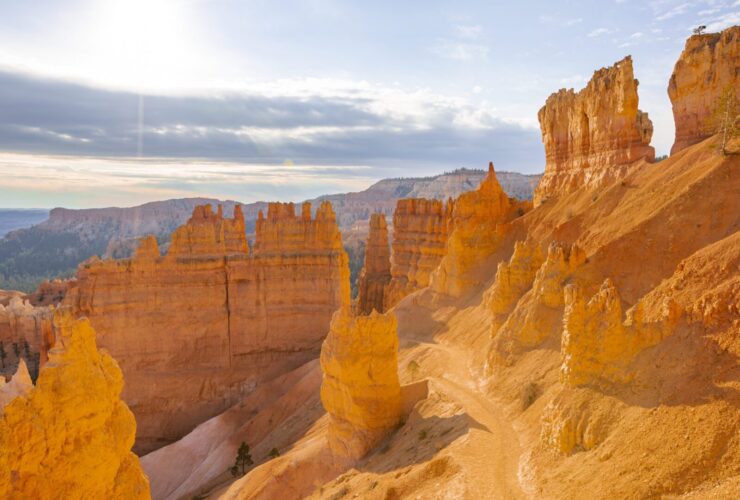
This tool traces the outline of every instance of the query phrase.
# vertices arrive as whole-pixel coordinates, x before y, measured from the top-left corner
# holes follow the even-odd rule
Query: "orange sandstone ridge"
[[[364,266],[358,281],[358,312],[362,315],[370,314],[374,310],[380,313],[384,312],[384,290],[391,279],[390,251],[388,241],[388,233],[386,220],[384,215],[380,213],[375,213],[370,217],[369,232],[365,249],[365,257]]]
[[[79,498],[150,499],[148,479],[141,470],[138,458],[131,452],[136,428],[134,417],[120,398],[123,382],[121,370],[110,355],[102,353],[96,348],[95,333],[87,320],[75,320],[68,309],[56,311],[54,318],[57,342],[49,354],[50,360],[43,368],[34,387],[26,374],[25,388],[16,391],[15,397],[4,405],[0,422],[0,494],[4,498]],[[19,377],[24,378],[21,372],[7,385],[0,387],[0,397]]]
[[[740,92],[740,83],[737,72],[740,65],[740,26],[733,26],[720,33],[704,34],[691,36],[687,41],[684,49],[674,68],[668,87],[668,93],[672,103],[674,119],[676,124],[675,141],[671,150],[672,155],[712,135],[717,130],[711,130],[709,120],[718,105],[717,100],[723,92],[729,90],[737,97]]]
[[[432,273],[444,256],[453,204],[451,200],[445,205],[439,200],[413,199],[398,200],[393,216],[393,232],[391,266],[391,280],[384,292],[384,308],[387,310],[407,295],[428,285]]]
[[[531,203],[508,197],[499,184],[495,174],[493,163],[490,163],[487,177],[483,180],[477,190],[462,194],[455,202],[452,210],[450,226],[451,231],[446,243],[445,253],[431,280],[431,285],[437,291],[458,297],[481,282],[480,270],[482,264],[501,247],[510,230],[510,224],[512,220],[523,215],[531,208]]]
[[[292,204],[269,204],[267,217],[258,219],[254,251],[248,254],[243,219],[237,206],[234,218],[226,220],[219,209],[215,214],[209,206],[197,207],[188,223],[174,232],[168,255],[161,256],[154,237],[144,238],[133,259],[114,261],[91,260],[80,267],[76,283],[65,298],[78,315],[86,315],[99,333],[99,341],[119,362],[127,380],[124,396],[138,420],[137,450],[147,451],[182,437],[197,424],[221,412],[253,390],[255,385],[299,366],[317,355],[334,310],[349,302],[348,261],[330,204],[322,204],[313,220],[310,216],[310,206],[304,206],[302,216],[296,216]]]
[[[610,183],[624,176],[632,164],[642,159],[653,161],[654,149],[649,145],[653,130],[653,126],[647,115],[638,109],[637,81],[633,75],[632,60],[629,56],[614,65],[597,71],[584,89],[577,93],[572,90],[562,89],[550,96],[538,114],[546,158],[545,172],[535,191],[534,204],[538,205],[551,196],[562,195],[584,186],[596,187]]]

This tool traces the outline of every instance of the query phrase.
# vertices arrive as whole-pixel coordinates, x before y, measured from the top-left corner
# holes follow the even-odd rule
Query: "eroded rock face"
[[[454,296],[458,296],[471,287],[481,282],[481,276],[475,276],[475,268],[496,251],[509,230],[509,222],[515,218],[522,215],[531,208],[531,203],[509,198],[498,183],[492,163],[490,163],[487,177],[483,180],[477,190],[462,194],[455,202],[451,217],[451,232],[446,244],[445,254],[431,281],[436,291]]]
[[[169,254],[161,256],[153,237],[143,239],[134,259],[113,261],[92,260],[79,267],[77,284],[65,298],[78,314],[87,316],[99,334],[99,343],[117,359],[127,379],[124,398],[130,405],[140,426],[136,450],[149,451],[181,437],[201,422],[227,409],[261,382],[299,366],[317,355],[335,309],[349,302],[349,266],[330,204],[322,205],[313,219],[308,205],[298,217],[292,204],[270,204],[267,215],[258,218],[254,251],[248,255],[242,216],[237,209],[232,220],[206,207],[196,208],[188,224],[174,232]]]
[[[75,320],[67,309],[56,312],[54,320],[58,343],[49,353],[49,361],[42,369],[36,385],[29,388],[5,406],[0,421],[0,495],[4,498],[117,498],[150,499],[148,481],[141,469],[138,458],[131,452],[135,434],[136,423],[132,414],[119,397],[124,383],[121,371],[112,357],[97,350],[94,331],[87,320]]]
[[[564,301],[563,283],[570,279],[575,271],[585,263],[586,256],[582,249],[576,245],[553,243],[549,246],[547,256],[543,261],[535,242],[520,243],[509,264],[500,268],[503,280],[499,284],[499,273],[496,282],[492,288],[491,305],[494,312],[494,320],[492,324],[492,334],[493,340],[488,362],[495,365],[508,365],[514,362],[517,355],[542,343],[549,338],[560,337],[563,323]],[[534,267],[538,262],[542,262],[531,278]],[[506,311],[510,308],[511,313],[506,316]]]
[[[547,197],[563,195],[584,186],[597,187],[623,177],[629,170],[629,165],[641,159],[652,161],[654,157],[654,149],[649,145],[653,130],[652,124],[647,115],[638,109],[637,81],[633,75],[632,60],[629,56],[614,65],[597,71],[584,89],[578,92],[562,89],[550,96],[538,114],[546,156],[545,172],[535,191],[534,204],[539,206]]]
[[[668,87],[668,93],[672,103],[676,131],[675,140],[670,154],[673,154],[712,135],[715,131],[709,122],[710,118],[718,104],[717,99],[726,90],[734,91],[736,97],[740,92],[740,80],[737,69],[740,65],[740,26],[734,26],[719,33],[705,34],[692,36],[687,40],[684,50],[676,63]]]
[[[385,291],[385,310],[389,309],[404,297],[414,291],[429,285],[431,274],[441,261],[445,253],[453,204],[450,200],[445,207],[443,201],[423,199],[401,199],[397,203],[393,218],[393,234],[391,268],[392,279]]]
[[[358,297],[358,314],[366,315],[375,310],[381,313],[384,312],[384,290],[391,279],[390,251],[388,243],[388,231],[384,214],[375,213],[371,215],[369,233],[365,249],[365,257],[364,266],[359,278],[358,285],[359,290]]]
[[[47,352],[52,346],[54,339],[52,331],[52,310],[48,307],[34,307],[28,301],[18,297],[13,297],[7,306],[0,305],[0,337],[5,355],[0,366],[0,373],[10,374],[15,372],[20,360],[25,358],[35,372],[47,360]]]
[[[566,306],[563,323],[561,380],[570,386],[595,385],[610,383],[628,383],[634,375],[627,369],[629,364],[639,352],[658,343],[673,333],[682,311],[675,302],[666,297],[662,305],[659,318],[648,316],[643,302],[639,302],[627,312],[626,319],[623,320],[621,300],[611,280],[606,279],[597,294],[587,301],[577,285],[568,285],[565,289]]]
[[[339,457],[354,459],[361,457],[370,450],[398,424],[402,415],[401,389],[398,374],[398,341],[396,316],[391,312],[384,315],[374,312],[367,316],[354,316],[349,308],[345,307],[336,312],[332,320],[330,331],[321,349],[321,365],[323,376],[321,399],[324,407],[330,416],[329,443],[332,452]]]

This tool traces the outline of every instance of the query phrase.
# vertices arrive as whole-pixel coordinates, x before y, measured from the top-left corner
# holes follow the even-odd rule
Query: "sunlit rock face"
[[[248,254],[243,217],[238,207],[230,220],[208,206],[197,207],[188,223],[173,233],[169,254],[162,256],[153,237],[143,239],[133,259],[104,261],[92,259],[79,267],[77,285],[71,288],[65,300],[78,314],[89,317],[99,336],[99,341],[119,362],[127,380],[124,396],[138,420],[137,451],[149,451],[181,437],[201,422],[221,412],[253,390],[256,384],[299,366],[317,355],[334,311],[349,301],[349,276],[348,261],[330,203],[321,205],[313,219],[308,204],[299,216],[293,204],[269,204],[267,216],[258,216],[254,249]]]
[[[434,274],[431,281],[432,286],[436,291],[454,296],[458,296],[484,280],[476,271],[484,261],[495,253],[510,230],[510,222],[528,211],[532,203],[509,198],[498,183],[492,162],[486,177],[481,183],[477,190],[463,194],[455,200],[450,223],[451,231],[446,243],[444,256]]]
[[[653,346],[672,333],[681,314],[681,310],[674,301],[666,298],[658,311],[646,311],[644,302],[639,302],[627,312],[627,317],[623,319],[623,311],[620,297],[612,282],[607,279],[597,293],[588,302],[577,286],[569,285],[565,290],[566,309],[563,322],[562,355],[561,379],[567,384],[572,386],[630,382],[632,375],[627,369],[636,354],[648,347]]]
[[[546,158],[545,172],[535,191],[534,201],[535,207],[550,197],[563,195],[584,186],[595,187],[611,182],[625,175],[629,170],[629,165],[641,159],[652,161],[654,157],[654,149],[649,145],[654,127],[646,114],[638,109],[637,81],[634,77],[631,57],[629,56],[610,67],[596,71],[586,87],[577,93],[572,89],[562,89],[550,96],[538,114]]]
[[[585,263],[586,255],[578,245],[551,243],[544,261],[540,246],[532,241],[517,243],[509,264],[502,263],[489,295],[489,303],[494,314],[492,325],[492,340],[489,361],[490,365],[512,365],[520,354],[538,346],[550,338],[559,338],[562,332],[564,305],[563,283],[571,279],[574,272]]]
[[[364,266],[358,281],[358,313],[365,315],[375,310],[381,313],[384,312],[384,291],[391,279],[390,252],[388,241],[388,233],[386,220],[384,215],[379,213],[373,213],[370,220],[369,232],[365,250],[365,257]]]
[[[668,87],[668,94],[671,100],[676,128],[675,139],[671,152],[673,154],[712,135],[716,130],[711,126],[710,119],[718,104],[717,100],[722,93],[728,90],[734,92],[736,98],[740,93],[740,76],[737,69],[740,65],[740,26],[734,26],[718,33],[695,35],[688,38],[684,50],[675,65]]]
[[[396,317],[392,312],[382,315],[374,312],[367,316],[354,316],[349,308],[345,307],[337,311],[332,319],[330,331],[321,349],[321,366],[323,374],[321,397],[323,405],[330,417],[330,426],[328,434],[330,448],[335,455],[351,459],[359,458],[369,451],[393,429],[398,425],[402,414],[401,390],[398,374],[398,338]]]
[[[442,201],[417,198],[398,200],[393,218],[393,233],[391,267],[392,278],[385,292],[385,310],[389,309],[410,293],[429,285],[431,274],[439,264],[445,254],[453,203],[449,200],[446,205]]]
[[[0,420],[0,495],[4,498],[73,498],[146,499],[150,497],[148,480],[142,471],[137,457],[131,452],[136,428],[134,417],[120,397],[124,383],[122,373],[113,357],[96,349],[95,332],[87,319],[75,320],[66,307],[55,314],[54,321],[57,343],[49,352],[49,360],[41,371],[35,387],[26,379],[22,390],[2,408]],[[0,388],[0,394],[14,382]],[[27,373],[15,377],[27,378]]]

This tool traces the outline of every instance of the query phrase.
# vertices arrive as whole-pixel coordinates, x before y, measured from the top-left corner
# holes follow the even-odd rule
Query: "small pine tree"
[[[15,355],[16,358],[20,358],[19,357],[20,352],[18,343],[14,342],[12,344],[13,351]]]
[[[2,363],[2,367],[4,370],[5,366],[5,358],[7,357],[7,353],[5,351],[4,345],[2,341],[0,341],[0,362]]]
[[[24,341],[24,351],[26,359],[30,361],[31,356],[30,355],[30,347],[27,341]]]
[[[244,442],[242,442],[238,450],[237,455],[234,466],[231,468],[231,472],[234,477],[238,475],[244,475],[246,467],[251,466],[253,462],[252,458],[249,452],[249,446]]]
[[[280,456],[280,454],[277,448],[275,447],[274,447],[270,450],[269,455],[269,457],[272,459],[276,458]]]
[[[707,132],[713,134],[720,134],[721,148],[722,153],[726,155],[728,154],[727,146],[730,141],[740,136],[740,122],[738,119],[738,102],[736,92],[733,85],[728,85],[722,92],[715,101],[713,110],[706,124]]]

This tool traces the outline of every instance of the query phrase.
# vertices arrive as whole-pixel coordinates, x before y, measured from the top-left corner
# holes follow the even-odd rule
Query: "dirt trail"
[[[518,437],[510,421],[496,401],[478,391],[478,382],[475,375],[470,369],[473,355],[472,351],[448,344],[437,336],[430,342],[421,341],[417,338],[404,338],[411,343],[416,343],[416,347],[430,348],[438,355],[444,358],[444,375],[426,375],[430,382],[430,389],[443,394],[460,405],[469,417],[481,425],[471,427],[469,440],[464,449],[466,453],[455,456],[462,466],[468,478],[466,482],[468,498],[527,498],[517,478],[521,448]]]

